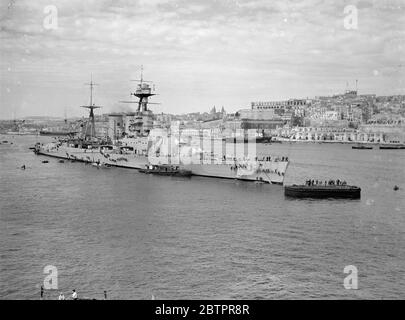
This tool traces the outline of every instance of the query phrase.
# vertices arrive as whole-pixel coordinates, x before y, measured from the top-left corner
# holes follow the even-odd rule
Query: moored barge
[[[379,149],[383,150],[394,149],[405,149],[405,145],[398,145],[392,144],[394,145],[385,144],[387,145],[381,145],[380,144]]]
[[[338,198],[359,199],[361,196],[361,188],[356,186],[342,185],[291,185],[289,186],[285,186],[284,192],[285,196],[289,197],[298,198]]]
[[[352,149],[369,150],[373,149],[373,147],[368,145],[354,145],[356,146],[352,146]]]

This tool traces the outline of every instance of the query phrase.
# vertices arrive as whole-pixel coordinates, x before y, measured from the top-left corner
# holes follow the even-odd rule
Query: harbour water
[[[28,136],[2,136],[0,140],[7,140],[14,143],[0,145],[0,229],[0,299],[38,299],[45,275],[42,270],[49,264],[58,268],[58,290],[45,291],[44,299],[56,299],[60,291],[69,294],[74,287],[82,297],[101,298],[105,289],[111,299],[169,299],[270,299],[285,298],[368,299],[405,298],[405,150],[352,150],[348,144],[290,144],[258,145],[259,153],[268,152],[290,157],[291,162],[285,180],[286,184],[301,183],[306,179],[340,179],[362,187],[362,200],[291,200],[284,198],[282,186],[196,177],[182,178],[145,175],[134,170],[114,168],[99,169],[82,163],[60,163],[55,159],[34,155],[28,148],[38,141],[46,141],[51,138]],[[358,268],[358,290],[348,290],[343,287],[344,269],[349,264]],[[19,169],[25,163],[27,170]],[[394,192],[393,185],[401,188]]]

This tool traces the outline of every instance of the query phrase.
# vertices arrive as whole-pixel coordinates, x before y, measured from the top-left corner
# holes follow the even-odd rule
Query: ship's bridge
[[[135,92],[136,95],[140,94],[144,94],[148,95],[151,94],[151,89],[149,85],[145,83],[141,83],[143,84],[139,84]]]

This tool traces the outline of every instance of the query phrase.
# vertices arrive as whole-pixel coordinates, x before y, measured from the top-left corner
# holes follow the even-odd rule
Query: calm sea
[[[45,299],[56,299],[60,291],[68,295],[74,287],[81,297],[102,298],[105,289],[111,299],[171,299],[275,299],[320,298],[365,299],[405,298],[405,150],[352,150],[349,145],[303,144],[259,145],[259,152],[288,156],[291,160],[285,183],[299,183],[308,178],[321,179],[338,178],[362,187],[362,200],[289,200],[284,198],[282,186],[195,177],[189,179],[146,175],[127,169],[100,169],[80,163],[61,163],[49,157],[49,164],[43,164],[44,157],[35,155],[27,148],[47,138],[24,136],[2,136],[0,140],[8,140],[14,144],[0,145],[0,229],[0,299],[38,299],[45,276],[44,267],[48,265],[56,266],[58,273],[58,290],[45,290]],[[346,265],[354,265],[358,271],[358,290],[346,290],[343,285]],[[394,185],[401,187],[397,192],[393,190]],[[23,163],[29,168],[20,170]]]

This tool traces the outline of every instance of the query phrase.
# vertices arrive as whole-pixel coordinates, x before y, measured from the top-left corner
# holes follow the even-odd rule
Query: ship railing
[[[270,156],[265,156],[260,159],[259,159],[256,161],[263,162],[288,162],[289,160],[289,158],[288,157],[284,157],[276,156],[278,157]]]

